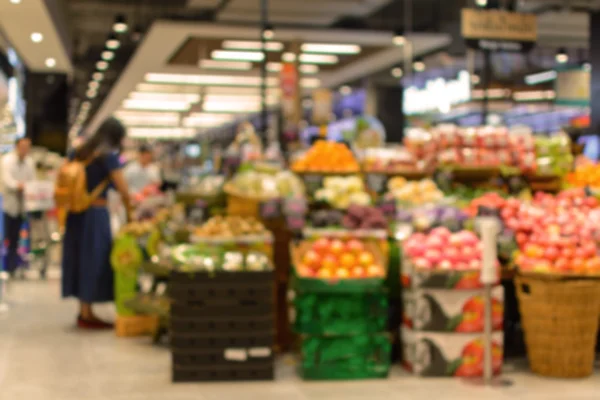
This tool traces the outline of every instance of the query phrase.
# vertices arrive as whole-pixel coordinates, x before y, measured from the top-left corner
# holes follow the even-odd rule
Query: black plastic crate
[[[186,349],[184,350],[172,349],[172,364],[175,365],[185,367],[222,366],[229,366],[234,368],[238,366],[255,365],[263,365],[266,363],[273,363],[274,358],[272,348],[270,347],[257,347],[253,348],[237,348],[215,349],[198,349],[192,350]]]
[[[250,302],[259,302],[272,304],[274,299],[274,284],[272,281],[260,282],[228,282],[214,283],[206,280],[206,282],[186,283],[169,283],[168,294],[172,301],[178,303],[203,303],[207,304],[216,303],[218,304],[225,303],[234,305],[239,303]]]
[[[266,303],[258,301],[249,300],[238,302],[233,302],[228,299],[214,299],[213,301],[207,302],[202,301],[190,302],[187,304],[173,303],[170,308],[170,317],[201,318],[226,316],[233,320],[239,317],[250,316],[262,316],[272,314],[275,306],[271,303]]]
[[[269,331],[274,329],[275,316],[271,313],[258,316],[242,316],[232,317],[228,316],[222,317],[218,316],[212,317],[205,317],[191,318],[172,316],[170,319],[170,328],[172,332],[185,333],[202,333],[220,335],[231,333],[238,333],[243,332],[252,333],[256,331]]]
[[[225,381],[249,381],[274,380],[274,367],[272,363],[266,363],[263,365],[248,365],[226,366],[196,367],[186,367],[177,365],[173,365],[172,376],[172,381],[176,383],[189,382],[202,382]]]
[[[215,284],[236,282],[245,283],[270,282],[274,281],[274,271],[252,272],[248,271],[228,272],[224,271],[206,272],[196,272],[190,273],[174,271],[170,273],[169,283],[195,283],[210,282],[212,286]]]
[[[174,351],[196,349],[214,349],[237,348],[268,347],[273,347],[275,334],[273,329],[270,330],[247,333],[242,332],[238,333],[225,334],[220,332],[202,333],[181,333],[174,331],[171,332],[171,346]]]

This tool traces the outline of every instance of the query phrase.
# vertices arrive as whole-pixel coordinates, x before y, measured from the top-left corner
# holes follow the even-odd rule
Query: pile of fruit
[[[535,149],[537,157],[537,174],[563,176],[572,170],[574,160],[571,151],[571,141],[568,135],[560,133],[550,137],[535,137]]]
[[[465,222],[468,218],[467,214],[458,208],[450,206],[423,206],[410,209],[398,209],[397,214],[398,222],[410,223],[416,231],[426,231],[438,227],[445,227],[452,231],[461,230]]]
[[[242,197],[259,198],[274,198],[303,197],[305,192],[304,185],[302,181],[292,173],[288,171],[281,171],[274,173],[263,172],[261,171],[250,170],[236,174],[228,183],[226,187],[227,191]]]
[[[305,173],[309,172],[324,173],[354,173],[360,171],[360,166],[350,149],[345,145],[341,143],[331,142],[322,140],[316,142],[307,153],[293,163],[291,168],[295,172]]]
[[[364,171],[374,173],[410,173],[427,171],[432,164],[424,158],[419,158],[405,148],[401,147],[397,148],[370,148],[365,151],[364,160]]]
[[[355,239],[345,240],[321,238],[313,242],[308,250],[302,255],[296,268],[298,275],[305,278],[334,279],[346,279],[381,278],[385,277],[385,271],[384,267],[374,253],[362,242]]]
[[[225,239],[253,235],[262,235],[268,232],[262,223],[251,217],[229,216],[215,216],[210,219],[200,227],[195,230],[195,236],[199,238],[221,238]]]
[[[171,249],[171,257],[180,272],[210,272],[221,271],[232,272],[249,271],[256,272],[272,270],[272,265],[268,256],[263,253],[255,251],[251,251],[246,254],[238,251],[225,251],[217,247],[207,249],[197,245],[182,244]]]
[[[371,204],[371,196],[367,193],[363,180],[357,176],[351,176],[349,177],[326,177],[323,182],[323,188],[316,191],[314,196],[316,201],[322,201],[338,209],[345,209],[353,204],[366,206]]]
[[[443,227],[432,229],[429,234],[417,233],[410,236],[404,243],[404,250],[405,254],[412,263],[416,269],[425,270],[439,270],[443,271],[454,270],[462,271],[465,270],[481,270],[482,255],[482,245],[476,234],[470,231],[465,230],[454,233]]]
[[[345,212],[338,210],[318,210],[311,213],[309,217],[312,227],[317,228],[343,228],[349,230],[361,229],[366,230],[387,229],[388,225],[387,221],[383,213],[379,208],[368,206],[351,205]]]
[[[431,179],[424,179],[420,181],[408,181],[402,177],[394,177],[388,181],[388,192],[385,196],[386,199],[394,199],[398,202],[408,205],[420,205],[440,202],[444,197],[443,193]]]
[[[566,176],[566,181],[571,185],[575,187],[581,187],[600,188],[600,166],[596,164],[586,164],[577,166],[574,172],[570,173]]]

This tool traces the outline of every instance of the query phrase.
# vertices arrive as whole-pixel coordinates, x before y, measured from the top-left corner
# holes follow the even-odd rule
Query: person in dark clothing
[[[91,138],[75,151],[73,158],[86,162],[87,191],[91,192],[100,185],[109,183],[90,208],[80,213],[70,213],[67,217],[63,253],[62,296],[79,298],[80,310],[76,325],[84,329],[100,329],[111,328],[112,324],[100,320],[94,313],[92,307],[93,303],[114,301],[113,273],[110,261],[110,254],[112,247],[112,237],[109,213],[107,207],[107,192],[111,185],[120,193],[126,208],[128,222],[130,218],[129,192],[118,154],[125,135],[125,128],[118,120],[111,118],[103,123]]]

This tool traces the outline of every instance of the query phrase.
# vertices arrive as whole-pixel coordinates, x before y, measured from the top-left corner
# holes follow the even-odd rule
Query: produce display
[[[217,247],[212,247],[208,249],[202,246],[196,245],[183,244],[177,246],[172,249],[171,254],[173,262],[177,265],[177,270],[181,272],[210,272],[221,271],[230,272],[251,271],[256,272],[272,270],[272,265],[267,255],[259,252],[251,251],[245,254],[240,251],[226,251]]]
[[[572,170],[574,160],[571,151],[571,141],[568,135],[563,133],[559,133],[549,137],[535,137],[535,149],[537,157],[537,173],[545,175],[556,175],[561,176],[566,174]]]
[[[229,216],[214,216],[205,223],[194,231],[194,235],[199,238],[231,239],[244,236],[255,235],[266,235],[268,232],[262,223],[251,217]]]
[[[300,265],[295,266],[299,277],[326,279],[348,279],[381,278],[385,277],[385,269],[381,262],[370,248],[365,246],[362,241],[354,239],[347,240],[320,238],[313,242],[300,257]]]
[[[242,197],[261,198],[274,198],[303,197],[305,192],[304,185],[299,178],[289,171],[281,171],[274,173],[270,173],[252,170],[238,172],[226,186],[226,190]]]
[[[386,199],[394,199],[401,204],[412,205],[420,205],[439,202],[444,198],[444,194],[431,179],[425,179],[418,181],[408,181],[402,177],[394,177],[388,181],[388,192],[385,196]]]
[[[324,202],[338,209],[347,209],[351,204],[366,206],[371,204],[371,197],[366,191],[364,181],[358,176],[350,176],[348,177],[326,177],[323,181],[323,188],[317,190],[314,195],[315,200]]]
[[[450,232],[446,227],[434,228],[429,234],[420,233],[416,233],[410,236],[404,243],[404,252],[417,270],[434,270],[447,271],[456,270],[460,271],[465,270],[481,270],[482,255],[482,245],[476,234],[470,231],[464,230],[454,233]]]
[[[432,165],[426,159],[417,157],[407,149],[403,147],[395,148],[370,148],[365,151],[363,162],[363,168],[366,173],[381,173],[394,174],[426,172],[430,170]]]
[[[389,224],[382,211],[378,208],[370,206],[350,205],[346,211],[335,210],[327,209],[314,211],[309,216],[310,221],[313,228],[343,228],[349,230],[355,230],[360,229],[364,230],[387,229]]]
[[[360,166],[352,152],[347,146],[341,143],[319,140],[308,151],[308,152],[292,163],[292,167],[293,172],[306,173],[356,173],[360,171]]]
[[[203,197],[213,197],[217,196],[222,192],[225,181],[225,177],[221,175],[205,175],[205,176],[190,178],[187,183],[183,190],[187,193],[191,193],[199,195]]]
[[[593,189],[600,189],[600,166],[596,164],[585,164],[583,165],[578,165],[574,172],[567,174],[565,179],[567,183],[575,187],[589,187]]]
[[[416,231],[425,231],[439,227],[445,227],[452,231],[462,230],[464,222],[469,218],[468,214],[458,208],[451,206],[440,205],[438,206],[423,206],[412,208],[402,208],[397,211],[397,221],[411,224]]]

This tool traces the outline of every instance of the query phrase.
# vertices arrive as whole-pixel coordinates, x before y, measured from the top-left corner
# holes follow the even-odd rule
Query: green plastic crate
[[[294,328],[297,333],[316,335],[340,335],[374,333],[385,331],[387,327],[388,315],[388,301],[386,292],[378,293],[356,294],[340,294],[306,293],[297,296],[294,300],[294,304],[296,311],[296,318],[294,324]]]
[[[385,288],[386,278],[351,279],[333,279],[327,280],[316,278],[302,278],[296,275],[294,267],[292,287],[297,293],[352,293],[356,294],[363,293],[381,293]]]
[[[391,343],[388,334],[384,333],[371,334],[348,336],[325,337],[321,336],[307,336],[302,339],[302,362],[300,366],[300,373],[303,378],[309,380],[343,380],[377,378],[386,378],[389,372],[391,361]]]

